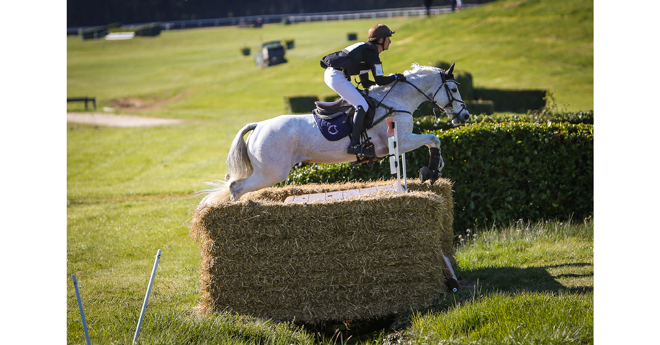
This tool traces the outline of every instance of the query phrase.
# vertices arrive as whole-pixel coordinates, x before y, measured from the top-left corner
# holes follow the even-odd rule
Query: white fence
[[[330,12],[301,14],[256,15],[252,16],[190,20],[168,21],[160,21],[162,30],[188,29],[193,28],[220,26],[230,26],[253,25],[260,20],[262,24],[276,23],[280,23],[287,20],[291,23],[322,21],[335,21],[352,20],[374,18],[409,17],[424,17],[427,10],[423,7],[414,7],[410,8],[386,9],[381,10]],[[451,6],[436,6],[430,8],[430,14],[435,15],[447,13],[451,13]],[[122,25],[122,28],[128,28],[140,26],[149,23],[138,23],[132,24]],[[67,28],[67,34],[77,34],[81,28]],[[476,4],[464,4],[461,8],[465,9],[479,5]]]

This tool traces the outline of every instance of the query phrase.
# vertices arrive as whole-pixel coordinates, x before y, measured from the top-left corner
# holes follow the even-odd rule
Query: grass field
[[[88,95],[97,97],[103,106],[113,99],[135,97],[148,101],[169,99],[178,96],[182,97],[153,111],[157,116],[197,119],[216,119],[236,116],[266,118],[281,114],[284,108],[281,96],[305,94],[328,94],[332,92],[323,82],[319,61],[322,56],[345,47],[347,32],[356,32],[361,41],[374,20],[305,23],[286,26],[277,24],[267,25],[263,29],[213,28],[163,32],[158,38],[140,38],[124,41],[82,41],[76,37],[68,37],[67,74],[67,93],[69,97]],[[539,88],[551,90],[559,105],[571,110],[593,110],[593,1],[573,1],[556,4],[546,1],[500,1],[450,15],[442,15],[429,18],[403,18],[379,19],[396,31],[390,50],[381,55],[386,73],[397,73],[410,68],[411,63],[431,64],[437,61],[456,62],[458,70],[466,70],[473,74],[475,86],[495,88]],[[253,58],[239,55],[239,48],[245,45],[254,50],[262,41],[295,39],[295,48],[286,52],[289,63],[262,70],[255,68]]]
[[[188,220],[201,197],[193,195],[208,182],[223,177],[226,152],[236,131],[245,124],[284,113],[283,96],[301,94],[330,94],[317,61],[324,55],[346,46],[346,32],[357,32],[362,40],[371,20],[267,26],[262,29],[213,28],[165,32],[157,38],[138,38],[127,41],[83,41],[74,37],[67,38],[67,96],[96,96],[100,107],[116,107],[113,100],[130,98],[146,103],[148,107],[115,112],[188,120],[183,125],[139,128],[114,128],[72,124],[67,125],[67,236],[66,241],[67,299],[67,343],[85,343],[70,274],[77,275],[93,342],[100,344],[130,344],[157,249],[164,250],[139,342],[147,344],[264,343],[275,344],[314,343],[314,335],[296,326],[226,313],[207,318],[194,317],[190,309],[197,305],[200,259],[197,246],[188,235]],[[593,222],[579,220],[571,224],[518,224],[512,228],[481,231],[459,244],[457,272],[465,284],[476,287],[451,296],[428,309],[397,317],[397,329],[371,335],[363,341],[429,343],[445,340],[449,343],[593,343]],[[565,2],[525,0],[505,0],[453,14],[426,18],[393,18],[385,22],[396,31],[391,49],[382,55],[386,74],[406,70],[412,62],[427,64],[440,60],[457,63],[457,68],[472,72],[476,86],[499,88],[548,88],[560,105],[572,110],[593,110],[593,2],[580,0]],[[276,39],[295,39],[296,47],[286,53],[289,63],[262,70],[255,67],[252,58],[240,56],[238,48]],[[82,111],[81,104],[67,104],[68,111]]]

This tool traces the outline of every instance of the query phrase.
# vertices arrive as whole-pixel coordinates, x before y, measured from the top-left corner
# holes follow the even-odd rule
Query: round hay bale
[[[298,185],[268,188],[247,194],[237,202],[226,201],[212,206],[199,206],[191,222],[190,235],[199,242],[202,259],[201,280],[202,299],[198,311],[205,312],[229,310],[239,313],[278,320],[294,320],[311,324],[323,322],[353,320],[368,320],[431,305],[447,291],[442,270],[442,255],[448,256],[453,262],[453,203],[450,180],[441,179],[432,186],[411,179],[407,193],[386,191],[339,200],[304,203],[284,203],[287,196],[368,188],[390,184],[394,181]]]

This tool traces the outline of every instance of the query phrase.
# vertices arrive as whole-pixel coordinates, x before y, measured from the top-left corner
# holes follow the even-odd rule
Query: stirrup
[[[360,144],[356,144],[356,145],[349,146],[347,150],[347,153],[351,154],[355,154],[360,159],[374,157],[376,156],[370,151]]]

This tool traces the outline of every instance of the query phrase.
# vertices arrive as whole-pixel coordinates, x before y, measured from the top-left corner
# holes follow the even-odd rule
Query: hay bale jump
[[[191,222],[190,235],[199,242],[202,259],[201,278],[202,300],[197,310],[202,313],[228,311],[277,320],[292,320],[305,323],[374,319],[434,304],[447,290],[443,273],[443,255],[453,260],[453,203],[450,180],[440,179],[432,186],[411,179],[406,193],[383,189],[367,195],[310,202],[284,202],[288,197],[309,194],[363,189],[391,185],[397,180],[388,181],[272,187],[246,194],[239,201],[200,206],[196,210]]]

